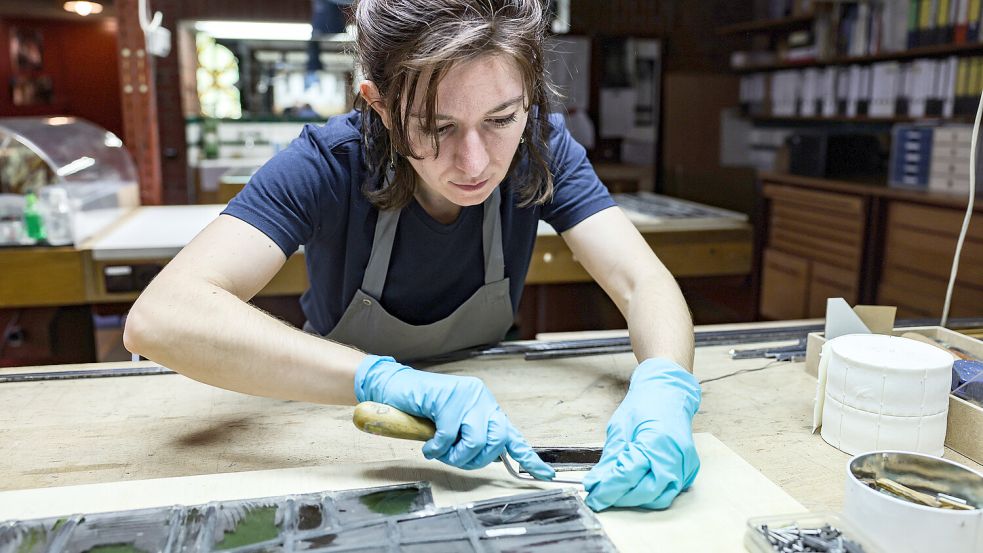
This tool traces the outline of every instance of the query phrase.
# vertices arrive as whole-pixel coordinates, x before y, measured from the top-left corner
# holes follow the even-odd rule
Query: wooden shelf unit
[[[983,54],[983,42],[978,43],[934,45],[907,49],[902,51],[863,56],[840,56],[825,60],[795,61],[785,61],[767,64],[750,65],[744,67],[732,68],[735,72],[743,73],[768,72],[789,69],[801,69],[813,67],[821,67],[841,65],[868,64],[885,61],[899,61],[908,59],[957,56],[977,54]]]
[[[806,27],[813,22],[814,16],[810,14],[775,19],[755,20],[720,27],[715,31],[719,35],[726,35],[748,33],[770,32],[794,30]]]
[[[912,47],[897,51],[858,56],[838,55],[821,59],[795,60],[783,60],[730,68],[733,73],[741,75],[764,74],[787,70],[794,71],[813,68],[843,67],[857,65],[869,66],[881,62],[956,57],[983,57],[983,40],[976,42],[936,44]],[[865,116],[851,117],[840,115],[831,117],[813,116],[790,116],[765,114],[760,110],[744,115],[754,123],[813,124],[855,124],[888,125],[899,123],[923,122],[972,123],[974,113],[963,113],[969,110],[961,110],[953,118],[933,115],[919,117],[903,116],[871,117]],[[812,0],[813,15],[788,18],[796,21],[824,19],[824,11],[844,2],[840,0]],[[779,28],[781,20],[766,20],[748,22],[741,24],[751,29],[754,23],[759,23],[764,28]],[[772,40],[765,52],[777,52],[781,50]],[[718,33],[737,26],[719,28]],[[761,43],[756,50],[761,54]],[[764,111],[771,111],[766,104]]]
[[[972,117],[964,116],[957,116],[949,118],[939,117],[909,117],[905,116],[877,117],[859,116],[855,117],[839,116],[828,117],[816,116],[787,116],[765,115],[751,115],[747,117],[752,121],[758,123],[778,122],[797,123],[839,123],[884,124],[942,121],[949,123],[973,123]]]

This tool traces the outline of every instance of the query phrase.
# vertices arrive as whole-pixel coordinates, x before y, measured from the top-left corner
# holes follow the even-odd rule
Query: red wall
[[[117,47],[117,28],[115,19],[85,21],[0,18],[0,116],[57,115],[74,115],[95,122],[122,137],[123,131]],[[41,32],[43,43],[43,67],[35,74],[50,76],[52,83],[52,103],[43,105],[13,106],[10,84],[13,73],[10,48],[11,28],[35,29]]]

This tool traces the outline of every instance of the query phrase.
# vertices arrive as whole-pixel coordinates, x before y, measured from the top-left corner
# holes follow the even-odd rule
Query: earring
[[[396,152],[395,146],[391,144],[390,147],[390,160],[389,167],[391,171],[395,168]]]
[[[521,135],[519,143],[522,144],[526,143],[525,142],[525,137]]]

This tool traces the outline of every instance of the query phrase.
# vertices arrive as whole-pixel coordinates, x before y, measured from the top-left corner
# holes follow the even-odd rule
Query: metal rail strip
[[[0,374],[0,384],[6,383],[85,379],[96,378],[177,374],[175,371],[159,366],[149,367],[127,367],[108,369],[77,370]]]
[[[629,352],[632,346],[628,337],[506,344],[455,352],[414,362],[416,366],[432,366],[437,364],[475,358],[523,355],[526,360],[541,360]],[[823,331],[823,324],[814,324],[720,331],[696,331],[695,342],[697,347],[792,340],[803,340],[809,332]],[[0,383],[47,381],[134,376],[144,376],[176,374],[173,370],[158,366],[146,367],[128,367],[105,369],[0,374]],[[953,330],[978,328],[983,327],[983,318],[950,319],[948,327]],[[937,319],[909,319],[896,321],[896,329],[919,326],[930,326],[937,323]]]

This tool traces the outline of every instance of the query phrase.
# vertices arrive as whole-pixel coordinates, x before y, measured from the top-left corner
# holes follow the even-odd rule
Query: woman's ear
[[[378,88],[374,82],[367,80],[359,82],[359,92],[366,102],[380,117],[385,127],[389,130],[390,126],[389,115],[385,108],[382,96]]]

